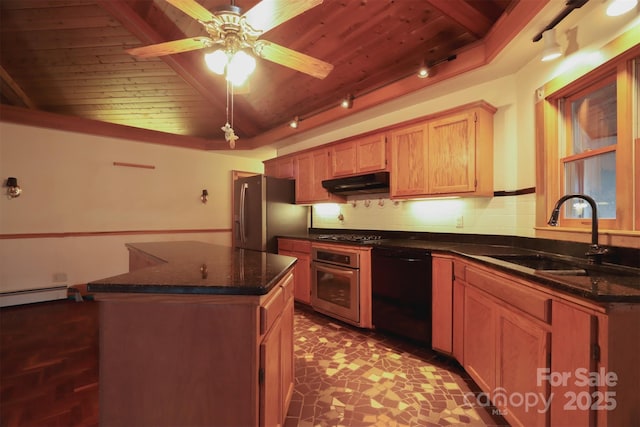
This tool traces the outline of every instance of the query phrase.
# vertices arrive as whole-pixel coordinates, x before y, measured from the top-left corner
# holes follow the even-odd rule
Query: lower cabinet
[[[547,289],[528,281],[466,260],[433,254],[433,346],[435,350],[452,355],[465,369],[482,390],[483,397],[472,403],[485,406],[491,401],[492,410],[502,415],[513,426],[604,426],[637,425],[640,421],[640,406],[637,401],[637,389],[640,382],[640,371],[637,367],[637,356],[640,352],[640,304],[597,304]],[[453,262],[453,274],[449,273]]]
[[[538,381],[538,369],[549,369],[549,348],[550,325],[524,312],[513,308],[514,300],[520,298],[516,291],[524,291],[520,285],[497,279],[503,292],[498,295],[504,299],[498,298],[474,286],[474,275],[468,279],[465,290],[464,317],[464,368],[483,391],[489,395],[493,404],[499,413],[515,426],[547,426],[549,393],[547,385]],[[517,290],[509,289],[510,286],[518,286]],[[476,284],[483,286],[481,280]]]
[[[293,348],[293,334],[288,332],[293,330],[293,299],[285,297],[286,301],[281,314],[275,321],[260,345],[260,369],[259,373],[260,383],[260,425],[267,427],[283,425],[292,396],[294,383],[293,378],[294,369]]]
[[[100,426],[133,426],[166,427],[180,425],[260,427],[282,426],[291,400],[294,382],[293,333],[294,314],[293,295],[293,274],[291,270],[265,295],[196,295],[95,293],[100,305]]]
[[[311,304],[311,242],[309,241],[294,239],[278,238],[278,254],[295,257],[299,260],[294,267],[295,271],[294,296],[295,300],[307,304]]]

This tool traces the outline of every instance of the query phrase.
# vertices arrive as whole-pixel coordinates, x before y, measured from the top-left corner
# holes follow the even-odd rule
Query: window
[[[639,133],[638,104],[640,100],[640,46],[636,44],[618,51],[619,45],[613,43],[602,50],[611,49],[611,60],[588,73],[579,77],[563,76],[547,83],[543,90],[546,95],[537,108],[537,153],[539,165],[537,169],[538,203],[537,224],[542,235],[552,236],[554,232],[570,232],[579,229],[590,230],[592,213],[588,204],[580,199],[570,199],[563,206],[558,228],[546,229],[546,221],[556,201],[565,194],[587,194],[596,201],[600,229],[620,234],[640,229],[639,213],[634,208],[639,190],[634,162],[634,145]]]
[[[563,194],[585,194],[590,196],[596,201],[599,219],[616,219],[616,158],[617,136],[617,100],[615,75],[601,82],[602,87],[590,88],[566,99],[564,119],[567,124],[566,141],[566,155],[561,158],[564,188]],[[587,203],[579,199],[574,199],[567,202],[563,214],[564,219],[583,219],[592,217],[591,210]]]

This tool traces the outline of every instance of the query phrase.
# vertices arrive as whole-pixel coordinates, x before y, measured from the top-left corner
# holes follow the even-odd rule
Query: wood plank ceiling
[[[100,132],[102,122],[126,126],[135,139],[135,127],[161,133],[173,144],[209,149],[227,148],[221,129],[227,118],[227,96],[224,79],[206,70],[201,50],[148,59],[136,58],[126,53],[125,49],[189,37],[208,35],[201,24],[163,0],[1,0],[0,5],[0,95],[3,118],[20,117],[27,113],[41,114],[40,120],[54,127],[67,120],[76,120],[81,131]],[[286,124],[296,115],[313,124],[313,118],[334,110],[347,94],[354,96],[354,104],[400,82],[412,79],[421,63],[437,62],[454,55],[463,55],[483,43],[498,25],[520,29],[526,22],[508,22],[537,12],[542,6],[529,7],[528,15],[511,13],[522,3],[516,0],[326,0],[321,4],[267,32],[263,38],[333,64],[335,68],[323,81],[260,58],[246,90],[233,96],[233,125],[241,140],[248,141],[244,148],[253,148],[267,144],[291,131]],[[228,4],[229,0],[199,0],[209,11]],[[357,111],[393,97],[394,93],[388,93],[352,110]],[[394,92],[398,95],[426,86],[424,79]],[[257,0],[237,0],[235,4],[245,12],[256,4]],[[503,46],[508,40],[493,42]]]

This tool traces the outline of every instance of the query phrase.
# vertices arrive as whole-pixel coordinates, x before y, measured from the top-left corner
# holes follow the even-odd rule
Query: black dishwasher
[[[416,248],[396,247],[374,247],[372,251],[372,319],[376,330],[387,332],[430,346],[431,342],[431,292],[432,288],[431,255],[428,250]]]

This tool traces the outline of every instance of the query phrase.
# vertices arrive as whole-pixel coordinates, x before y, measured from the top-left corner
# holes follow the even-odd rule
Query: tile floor
[[[296,305],[294,344],[296,384],[285,427],[344,426],[501,426],[509,425],[501,417],[491,415],[492,408],[474,407],[465,400],[465,394],[478,389],[457,363],[430,350],[414,346],[402,340],[358,329]]]

